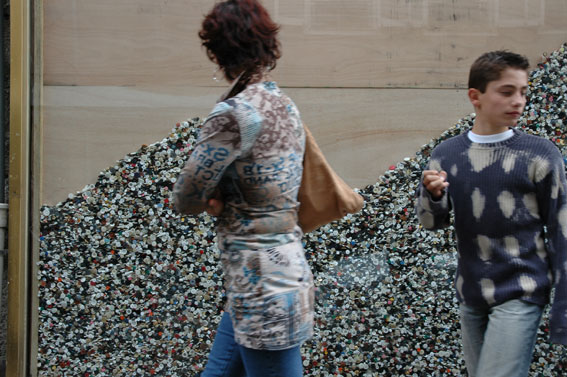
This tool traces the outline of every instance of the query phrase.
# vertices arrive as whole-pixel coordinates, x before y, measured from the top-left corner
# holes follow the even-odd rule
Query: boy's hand
[[[437,200],[441,198],[444,194],[445,188],[449,186],[449,182],[446,182],[447,174],[445,171],[425,170],[422,175],[423,181],[424,186],[431,195],[433,199]]]

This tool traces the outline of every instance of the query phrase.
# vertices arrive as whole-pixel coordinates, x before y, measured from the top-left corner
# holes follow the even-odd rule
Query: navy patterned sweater
[[[458,256],[458,265],[455,280],[456,293],[459,301],[473,307],[490,307],[516,298],[543,306],[549,302],[551,289],[555,289],[550,315],[550,340],[555,343],[567,344],[567,205],[565,172],[562,157],[557,147],[548,140],[514,130],[514,136],[502,142],[481,144],[471,142],[466,133],[444,141],[433,150],[428,169],[446,171],[449,184],[443,197],[434,201],[421,183],[417,198],[417,215],[422,226],[427,229],[437,229],[448,226],[450,222],[450,210],[454,211],[454,228],[456,233]]]

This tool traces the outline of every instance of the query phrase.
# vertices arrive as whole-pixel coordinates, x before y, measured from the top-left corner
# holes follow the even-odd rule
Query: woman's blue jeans
[[[255,350],[238,345],[235,341],[232,323],[229,314],[225,312],[222,316],[208,361],[204,371],[202,373],[200,377],[301,377],[303,373],[302,362],[299,345],[290,349],[274,351],[264,350]]]
[[[500,305],[485,309],[474,308],[461,304],[460,308],[461,328],[464,357],[469,377],[527,377],[532,359],[538,329],[543,311],[542,307],[519,300],[511,300]]]

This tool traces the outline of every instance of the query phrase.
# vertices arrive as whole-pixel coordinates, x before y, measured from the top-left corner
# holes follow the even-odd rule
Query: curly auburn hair
[[[275,68],[276,61],[280,56],[280,46],[277,36],[280,26],[273,22],[265,8],[256,0],[228,0],[216,4],[208,15],[206,15],[202,23],[202,27],[198,34],[210,60],[217,63],[222,68],[227,79],[234,80],[241,72],[245,71],[251,74],[259,72],[263,67]]]

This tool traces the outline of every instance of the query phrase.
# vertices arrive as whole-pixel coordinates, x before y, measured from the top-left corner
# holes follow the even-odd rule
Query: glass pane
[[[38,269],[39,287],[38,370],[40,375],[64,375],[76,370],[85,376],[136,375],[194,375],[204,367],[226,299],[222,284],[223,273],[215,235],[215,219],[208,215],[180,216],[171,205],[171,188],[198,135],[198,128],[230,83],[213,81],[216,65],[209,60],[198,36],[203,16],[218,2],[210,0],[52,0],[43,2],[43,89],[41,105],[43,119],[41,232]],[[535,69],[543,54],[558,50],[564,41],[567,12],[564,0],[263,0],[263,4],[279,25],[282,56],[271,76],[297,105],[303,122],[310,127],[329,163],[350,186],[363,190],[368,206],[361,212],[304,236],[303,240],[316,283],[315,336],[302,347],[305,375],[465,375],[464,364],[460,357],[458,321],[452,281],[456,266],[453,231],[426,232],[416,224],[413,209],[414,192],[431,146],[456,125],[467,127],[473,109],[466,94],[469,65],[484,51],[504,48],[528,55]],[[547,375],[549,365],[537,364],[538,372]],[[543,358],[556,361],[557,354]]]

